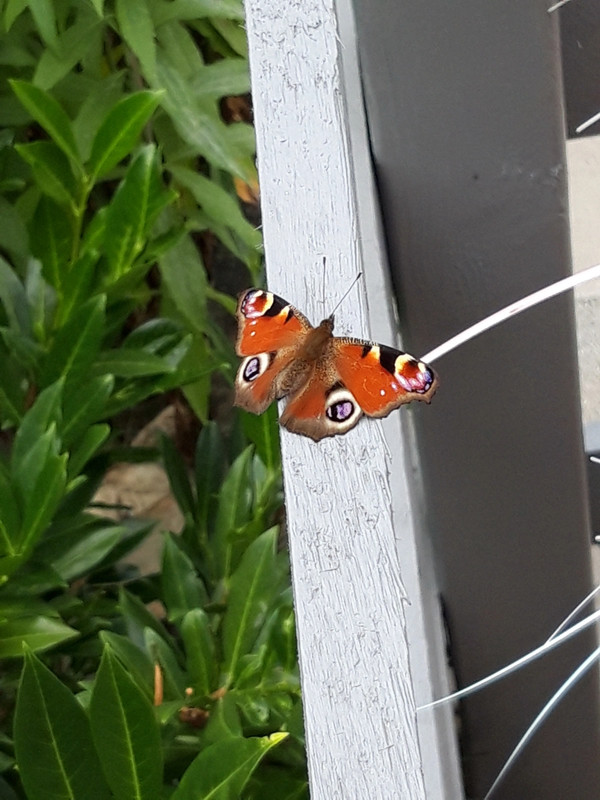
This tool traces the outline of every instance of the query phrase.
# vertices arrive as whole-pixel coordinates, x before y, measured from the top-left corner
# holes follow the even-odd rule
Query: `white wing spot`
[[[382,397],[385,396],[386,393],[384,389],[381,389],[380,392],[380,394]]]

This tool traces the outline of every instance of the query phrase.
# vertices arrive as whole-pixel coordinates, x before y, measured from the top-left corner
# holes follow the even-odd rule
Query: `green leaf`
[[[49,386],[40,393],[31,407],[24,416],[14,441],[11,457],[11,462],[13,471],[23,462],[38,440],[48,429],[52,423],[60,427],[63,381],[58,381],[54,384]]]
[[[103,121],[108,113],[122,96],[125,71],[120,70],[98,79],[96,83],[91,85],[85,98],[79,108],[73,123],[75,137],[84,162],[85,164],[89,159],[93,142]]]
[[[160,447],[163,463],[169,479],[171,489],[181,511],[184,516],[192,517],[195,516],[195,500],[193,495],[187,470],[184,462],[173,442],[168,436],[162,435],[160,439]]]
[[[130,164],[125,177],[114,196],[107,210],[106,231],[104,246],[111,270],[111,277],[114,281],[126,272],[144,248],[149,230],[163,206],[172,199],[172,194],[165,191],[161,182],[156,151],[153,146],[145,146]]]
[[[66,466],[68,458],[68,453],[61,456],[51,454],[47,459],[27,499],[28,504],[25,510],[22,529],[23,533],[23,546],[25,550],[29,549],[41,535],[56,511],[65,491],[66,483]]]
[[[187,658],[186,663],[190,681],[197,696],[207,696],[216,689],[216,668],[215,647],[207,614],[199,607],[186,612],[181,624],[181,631]]]
[[[73,236],[72,220],[69,212],[63,207],[57,204],[48,195],[43,195],[38,202],[30,227],[30,232],[32,253],[42,262],[43,275],[50,285],[57,289],[61,287],[71,255]]]
[[[162,672],[164,684],[164,690],[166,697],[183,701],[185,697],[185,693],[187,682],[184,674],[177,661],[177,657],[174,651],[161,636],[151,629],[147,628],[144,633],[147,650],[154,664],[158,664]]]
[[[244,27],[237,21],[220,18],[215,18],[210,21],[212,25],[220,35],[224,39],[234,52],[247,59],[248,51],[248,46],[246,33]]]
[[[198,173],[184,167],[172,166],[170,170],[177,180],[189,189],[198,203],[209,217],[220,223],[225,223],[227,227],[236,233],[248,247],[258,249],[261,244],[262,238],[260,232],[249,223],[243,215],[236,199],[215,182]]]
[[[23,81],[9,80],[10,85],[20,101],[38,123],[42,126],[61,149],[75,164],[79,164],[79,157],[70,119],[60,104],[50,95],[45,91],[34,85]]]
[[[90,364],[94,362],[99,353],[104,332],[106,300],[105,295],[99,295],[90,299],[74,312],[63,327],[59,330],[47,356],[40,378],[41,385],[48,385],[60,377],[75,383],[88,373]]]
[[[0,464],[0,555],[14,555],[18,544],[19,534],[21,526],[21,516],[15,495],[14,487],[9,475],[3,464]]]
[[[200,102],[185,79],[167,63],[160,63],[158,69],[160,85],[168,91],[161,102],[182,139],[193,147],[213,164],[247,181],[254,180],[255,171],[250,158],[240,157],[239,150],[231,145],[227,127],[218,116],[216,103],[210,113],[204,104]]]
[[[142,349],[131,349],[122,347],[117,350],[107,351],[99,354],[90,372],[101,375],[109,374],[119,377],[127,378],[144,376],[159,375],[172,372],[173,368],[161,357],[148,352]]]
[[[93,690],[90,705],[90,719],[93,739],[108,782],[116,800],[155,800],[161,796],[163,759],[160,733],[150,702],[107,647],[104,652]]]
[[[62,434],[64,443],[67,447],[80,436],[88,426],[100,419],[104,416],[106,405],[114,387],[114,379],[112,375],[106,374],[82,382],[78,385],[72,387],[65,394],[63,406],[63,421]]]
[[[143,129],[160,101],[162,92],[142,91],[122,98],[109,111],[101,125],[94,139],[88,168],[95,180],[109,171],[131,152],[137,143]]]
[[[58,45],[56,20],[52,0],[28,0],[28,5],[37,27],[42,38],[46,45],[53,49],[57,49]]]
[[[280,467],[280,455],[279,430],[276,405],[272,405],[267,411],[260,415],[256,415],[241,411],[243,430],[248,439],[253,443],[260,458],[271,474]]]
[[[11,620],[0,625],[0,658],[23,657],[23,645],[25,644],[34,651],[42,651],[78,636],[79,632],[67,626],[61,621],[51,617],[43,616],[35,616]]]
[[[154,666],[147,653],[135,644],[128,638],[109,631],[100,631],[100,640],[109,645],[142,692],[151,700],[153,696]]]
[[[12,268],[5,259],[0,256],[0,300],[3,304],[7,319],[11,329],[27,335],[31,335],[31,321],[27,297],[23,285]]]
[[[166,534],[162,560],[161,580],[163,601],[167,609],[169,621],[177,621],[191,610],[199,608],[206,604],[208,599],[204,585],[198,576],[191,560],[181,549],[172,535]]]
[[[128,635],[133,642],[143,648],[145,641],[144,636],[144,632],[146,628],[152,629],[168,642],[170,642],[170,638],[163,626],[155,616],[151,614],[138,597],[129,592],[125,589],[121,588],[119,595],[119,606],[122,612],[126,626]]]
[[[29,800],[58,800],[64,798],[85,798],[91,800],[108,800],[110,793],[101,770],[100,763],[94,749],[87,715],[71,691],[59,681],[57,677],[35,657],[27,651],[18,692],[14,724],[15,751],[20,775]]]
[[[190,236],[185,236],[159,259],[161,274],[169,295],[173,301],[177,310],[193,330],[204,334],[206,327],[207,312],[206,305],[207,280],[206,272],[199,253]]]
[[[271,604],[279,581],[276,571],[276,553],[277,529],[273,528],[259,536],[247,549],[238,568],[231,578],[228,605],[223,620],[223,629],[224,671],[229,675],[229,683],[234,679],[240,658],[251,651]]]
[[[22,507],[26,508],[31,502],[31,497],[40,475],[48,461],[57,457],[60,449],[60,441],[58,437],[55,423],[51,423],[49,427],[37,439],[19,461],[13,460],[11,471],[14,485],[18,492]]]
[[[248,780],[257,766],[268,751],[287,737],[286,733],[275,733],[268,737],[258,738],[229,738],[208,747],[199,754],[185,772],[178,787],[169,800],[238,800]]]
[[[215,422],[209,422],[203,426],[197,442],[195,460],[196,494],[198,511],[197,516],[198,522],[205,534],[211,532],[217,506],[218,494],[224,470],[225,458],[225,450],[219,428]]]
[[[118,526],[112,525],[90,531],[88,535],[82,538],[51,561],[51,566],[64,580],[69,581],[86,574],[98,564],[116,545],[120,539],[122,529]]]
[[[232,567],[232,540],[236,533],[240,532],[243,526],[249,519],[252,501],[250,486],[250,474],[253,452],[253,447],[249,446],[236,459],[227,474],[219,494],[219,500],[215,528],[215,548],[218,565],[218,575],[222,577],[228,577]]]
[[[149,83],[156,83],[156,48],[154,38],[155,34],[154,27],[147,3],[143,0],[116,0],[116,14],[121,34],[140,62],[144,74]]]
[[[250,78],[248,60],[240,58],[226,58],[211,64],[202,67],[194,74],[192,85],[198,96],[212,97],[216,99],[227,96],[236,95],[242,95],[250,92]]]
[[[73,174],[69,160],[58,146],[50,141],[38,141],[27,144],[14,146],[19,154],[31,167],[37,183],[41,190],[60,204],[73,208],[77,189],[75,177]]]
[[[101,423],[94,425],[87,429],[76,446],[72,451],[70,456],[68,474],[69,479],[74,479],[82,472],[87,463],[101,446],[109,437],[111,430],[110,425]]]
[[[43,89],[48,90],[58,83],[94,50],[98,52],[100,48],[103,29],[96,15],[85,5],[79,5],[76,22],[59,35],[58,48],[48,48],[41,54],[34,73],[33,83]]]
[[[162,4],[155,8],[154,19],[157,27],[171,19],[184,20],[194,20],[205,17],[223,17],[243,21],[245,18],[242,0],[173,0],[167,4]]]
[[[19,267],[26,262],[30,254],[30,244],[28,232],[24,220],[27,212],[19,205],[13,205],[4,197],[0,197],[0,248],[6,257]]]
[[[61,327],[72,314],[74,309],[78,309],[88,298],[94,294],[93,287],[96,275],[96,269],[99,259],[99,254],[94,248],[84,250],[70,268],[62,287],[62,296],[56,319],[56,327]],[[95,220],[99,219],[102,214],[97,214]]]

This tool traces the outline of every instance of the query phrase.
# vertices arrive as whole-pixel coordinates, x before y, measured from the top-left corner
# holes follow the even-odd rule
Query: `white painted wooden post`
[[[422,703],[432,698],[431,656],[424,638],[424,595],[435,586],[420,589],[413,524],[398,411],[383,423],[365,419],[347,435],[316,442],[282,431],[282,447],[309,764],[311,800],[428,799],[461,797],[455,764],[441,763],[452,748],[427,716],[416,725],[415,688]],[[393,344],[389,297],[382,267],[364,140],[360,165],[362,187],[357,182],[352,152],[358,141],[351,137],[337,18],[333,0],[246,0],[247,21],[269,288],[299,307],[315,324],[328,315],[362,268],[370,297],[378,299],[371,311],[380,340]],[[359,283],[335,314],[337,335],[367,336],[364,286]],[[413,661],[419,665],[419,682],[411,680],[408,640]],[[410,631],[407,638],[407,594],[400,575],[410,588]],[[362,264],[361,235],[373,249]],[[364,189],[368,196],[357,204],[357,193]],[[419,738],[427,765],[424,774]],[[355,120],[359,105],[350,103]]]

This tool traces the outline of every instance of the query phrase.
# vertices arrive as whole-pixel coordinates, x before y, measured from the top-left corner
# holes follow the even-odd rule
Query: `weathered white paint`
[[[315,442],[284,432],[282,436],[290,546],[297,617],[312,800],[395,798],[426,798],[417,734],[413,686],[410,676],[405,614],[406,592],[401,580],[397,546],[414,535],[402,461],[394,458],[394,470],[401,475],[390,489],[390,450],[401,447],[398,440],[387,444],[380,423],[365,419],[347,435]],[[340,64],[340,44],[333,0],[246,0],[247,18],[269,287],[296,305],[315,322],[328,315],[361,267],[356,193]],[[359,284],[337,312],[337,334],[366,335],[364,289]],[[368,283],[380,281],[378,262],[365,264]],[[403,509],[394,529],[393,510]],[[397,418],[393,428],[394,439],[400,432]],[[387,309],[373,309],[376,315],[386,316]]]

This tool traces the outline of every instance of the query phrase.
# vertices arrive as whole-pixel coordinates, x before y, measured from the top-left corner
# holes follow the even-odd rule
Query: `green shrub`
[[[274,417],[234,416],[227,440],[209,419],[210,383],[217,372],[230,382],[234,367],[233,349],[213,310],[233,312],[236,300],[213,285],[197,243],[205,236],[216,238],[238,263],[238,285],[260,280],[260,236],[241,211],[235,189],[256,184],[252,127],[244,122],[224,124],[221,99],[249,91],[241,0],[72,0],[9,0],[0,11],[0,300],[0,423],[0,645],[3,721],[0,736],[0,795],[9,798],[132,798],[187,797],[303,798],[306,787],[293,615],[285,554],[276,548],[281,494],[277,431]],[[159,449],[186,524],[180,537],[165,532],[161,576],[138,577],[126,563],[127,556],[148,535],[153,523],[131,519],[114,522],[91,513],[90,503],[108,467],[119,460],[157,457],[159,452],[121,447],[115,417],[146,399],[171,390],[181,390],[202,423],[193,476],[169,439]],[[164,615],[148,611],[150,601],[164,609]]]

